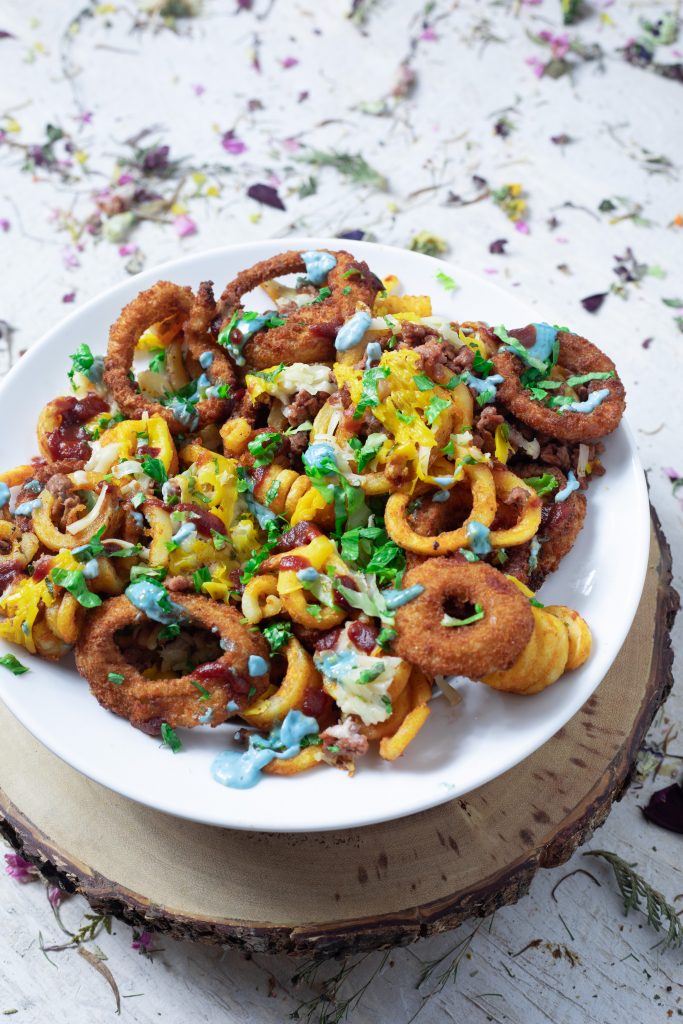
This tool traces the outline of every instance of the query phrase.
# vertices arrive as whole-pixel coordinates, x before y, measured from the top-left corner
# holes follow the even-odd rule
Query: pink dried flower
[[[132,255],[138,251],[138,245],[134,243],[127,243],[119,246],[118,251],[119,256],[123,257],[127,257]]]
[[[34,880],[38,874],[38,869],[22,856],[18,854],[5,854],[6,872],[10,877],[21,883],[26,883]]]
[[[80,267],[80,262],[75,248],[71,246],[65,246],[62,251],[62,256],[65,267],[69,269],[74,269]]]
[[[152,934],[145,930],[141,932],[133,931],[133,939],[131,944],[131,948],[145,954],[150,952],[152,944],[153,938]]]
[[[677,481],[680,477],[676,470],[671,467],[663,467],[662,471],[667,478],[673,482]]]
[[[515,222],[515,228],[519,233],[527,235],[530,234],[530,230],[529,226],[527,222],[523,220],[519,220]]]
[[[283,148],[288,152],[295,153],[301,149],[301,143],[297,139],[291,138],[285,138],[282,143]]]
[[[76,292],[72,291],[67,293],[62,296],[62,303],[69,304],[75,302]]]
[[[241,140],[235,136],[234,131],[231,130],[224,133],[221,140],[221,144],[224,149],[232,155],[239,155],[247,150],[247,145]]]
[[[124,173],[119,176],[117,183],[119,185],[123,185],[130,184],[134,182],[133,176],[128,173]]]
[[[50,904],[53,908],[57,908],[66,898],[66,894],[58,886],[52,885],[48,885],[47,892],[47,897]]]
[[[299,60],[292,56],[288,56],[280,61],[281,65],[283,69],[288,69],[295,66],[299,64]]]
[[[533,70],[534,74],[537,78],[541,78],[543,76],[545,69],[544,64],[538,57],[532,56],[527,58],[526,57],[526,62]]]
[[[195,96],[200,97],[206,92],[206,87],[200,84],[192,84],[192,90]]]
[[[0,230],[4,232],[8,232],[11,226],[10,221],[6,218],[0,218]]]
[[[173,222],[177,233],[180,238],[184,238],[197,233],[197,224],[186,214],[182,214],[175,217]]]
[[[423,30],[419,36],[420,40],[433,42],[437,41],[437,36],[435,31],[433,27],[427,25]]]

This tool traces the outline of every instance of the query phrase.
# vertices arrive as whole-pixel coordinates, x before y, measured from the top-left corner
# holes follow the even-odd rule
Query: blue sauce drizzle
[[[196,392],[207,389],[211,384],[210,380],[206,373],[202,373],[195,383],[196,388]]]
[[[382,353],[381,345],[375,341],[368,342],[366,349],[366,368],[371,368],[371,367],[379,364]]]
[[[344,681],[348,674],[353,672],[358,666],[358,661],[355,652],[349,650],[345,650],[340,652],[328,651],[322,656],[316,655],[314,659],[316,666],[323,675],[332,680],[343,685]]]
[[[371,323],[371,317],[369,313],[359,309],[350,319],[346,321],[337,334],[335,341],[335,347],[337,351],[344,352],[358,345],[362,340]]]
[[[239,710],[239,706],[236,701],[230,700],[226,706],[226,710],[230,713],[234,713]]]
[[[244,499],[250,512],[254,515],[262,529],[265,529],[269,522],[274,522],[277,518],[276,514],[266,507],[255,500],[249,492],[244,492]]]
[[[432,501],[439,503],[447,501],[449,497],[450,492],[447,490],[440,490],[432,496]]]
[[[296,575],[298,580],[302,582],[308,582],[312,583],[317,581],[320,577],[320,573],[316,569],[311,566],[297,571]]]
[[[16,507],[15,512],[16,515],[31,515],[32,511],[42,507],[42,500],[38,497],[37,499],[26,501]]]
[[[175,397],[165,402],[167,407],[186,430],[193,431],[199,426],[199,417],[195,409],[185,401]]]
[[[138,511],[133,510],[131,513],[132,517],[136,524],[139,528],[143,528],[145,524],[144,523],[144,519],[142,514]]]
[[[43,488],[43,486],[39,481],[35,480],[31,480],[24,484],[24,489],[32,493],[36,494],[40,494]]]
[[[557,502],[564,502],[571,494],[571,493],[579,489],[580,485],[573,471],[571,469],[568,474],[566,486],[555,494],[554,501]]]
[[[538,557],[541,547],[541,543],[537,537],[533,537],[530,544],[530,549],[528,561],[528,566],[530,570],[535,570],[538,566]]]
[[[2,508],[9,503],[10,496],[10,490],[8,486],[4,482],[0,482],[0,508]]]
[[[337,262],[336,257],[329,252],[313,250],[300,253],[306,268],[306,273],[309,281],[316,286],[320,286],[324,284],[330,271],[336,266]]]
[[[490,530],[487,527],[478,521],[474,520],[467,525],[466,532],[468,539],[470,549],[477,555],[482,556],[490,553],[492,549],[489,539]]]
[[[494,401],[497,395],[497,385],[503,384],[504,379],[501,375],[497,374],[490,375],[488,378],[484,379],[479,378],[468,372],[466,378],[466,384],[480,395],[486,394],[488,391],[487,400],[484,404]]]
[[[89,381],[95,385],[101,384],[103,380],[104,362],[104,358],[100,356],[95,357],[91,366],[84,374],[84,375]]]
[[[263,657],[256,655],[251,655],[248,659],[248,673],[250,677],[257,677],[265,675],[268,671],[268,663]]]
[[[561,407],[560,412],[590,413],[599,407],[609,395],[611,391],[607,388],[592,391],[584,402],[571,402]]]
[[[455,483],[455,476],[447,476],[438,476],[433,478],[434,483],[441,487],[446,487]]]
[[[200,723],[205,725],[210,724],[214,716],[214,708],[208,708],[203,714],[199,716],[198,720]]]
[[[228,337],[227,329],[222,330],[218,337],[218,343],[225,347],[239,366],[243,366],[245,362],[242,349],[248,340],[265,326],[272,317],[279,316],[275,311],[271,310],[252,319],[240,319],[233,326]],[[236,329],[239,333],[240,337],[239,341],[234,339],[233,334]]]
[[[330,461],[336,465],[335,451],[332,445],[326,442],[315,442],[309,446],[303,454],[302,460],[306,469],[319,472],[324,468],[326,463]]]
[[[209,369],[212,365],[214,360],[214,353],[208,350],[201,353],[199,357],[199,362],[201,367],[205,370]]]
[[[181,545],[185,541],[196,536],[196,526],[191,522],[184,522],[173,536],[173,540],[176,544]]]
[[[281,725],[275,725],[267,739],[257,735],[249,736],[249,748],[244,752],[226,751],[218,755],[212,764],[211,773],[214,780],[222,785],[234,788],[245,789],[253,787],[260,779],[262,769],[276,759],[291,759],[301,752],[301,741],[307,736],[316,735],[319,730],[317,719],[305,715],[297,710],[290,710]]]
[[[420,583],[403,590],[395,590],[387,589],[382,592],[386,605],[387,609],[391,611],[408,603],[422,594],[425,588]]]
[[[536,339],[534,344],[531,348],[527,349],[529,355],[546,363],[552,354],[557,334],[557,329],[547,323],[533,323],[536,333]]]
[[[96,558],[89,559],[82,569],[83,575],[86,579],[95,579],[99,574],[99,566]]]
[[[150,619],[166,625],[179,622],[185,620],[186,616],[184,608],[171,600],[165,588],[147,580],[142,580],[128,586],[124,592],[130,602]]]

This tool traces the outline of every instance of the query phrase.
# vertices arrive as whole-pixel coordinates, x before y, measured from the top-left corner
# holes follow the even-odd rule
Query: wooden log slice
[[[34,740],[0,704],[0,830],[12,845],[67,890],[83,894],[96,910],[110,912],[128,922],[184,938],[228,944],[250,950],[332,955],[354,950],[399,944],[454,927],[469,916],[484,915],[522,898],[539,869],[564,863],[605,819],[614,800],[621,796],[643,737],[671,686],[670,628],[678,606],[678,594],[671,588],[671,556],[654,513],[651,552],[646,584],[635,623],[611,671],[579,713],[544,746],[514,769],[465,797],[414,816],[366,828],[315,834],[267,834],[225,830],[186,822],[150,810],[106,790],[65,765]]]

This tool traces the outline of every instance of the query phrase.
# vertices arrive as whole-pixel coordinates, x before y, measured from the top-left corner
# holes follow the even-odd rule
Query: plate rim
[[[513,768],[539,749],[578,712],[580,708],[596,691],[617,657],[632,626],[643,590],[649,557],[649,501],[646,479],[631,426],[625,416],[615,432],[623,435],[628,451],[629,467],[633,472],[636,488],[633,494],[634,518],[644,526],[640,557],[631,575],[634,585],[629,613],[618,620],[621,628],[615,630],[618,638],[603,675],[596,682],[590,694],[567,702],[569,709],[562,723],[541,731],[543,737],[538,743],[535,739],[501,771],[497,768],[482,773],[476,784],[454,792],[436,787],[430,795],[418,786],[407,787],[417,795],[424,793],[422,799],[413,798],[399,811],[382,812],[379,806],[370,814],[362,800],[353,803],[365,810],[361,820],[344,820],[335,824],[304,822],[293,825],[259,819],[222,821],[208,818],[205,813],[179,812],[163,794],[146,797],[125,784],[114,785],[111,779],[103,779],[94,768],[79,763],[76,755],[56,751],[44,737],[44,730],[34,731],[17,708],[0,695],[5,705],[19,722],[34,738],[61,760],[105,789],[161,813],[211,827],[262,832],[287,832],[291,833],[339,831],[372,826],[422,812],[472,792]],[[453,272],[455,278],[481,284],[533,309],[539,302],[519,296],[499,284],[456,263],[382,243],[351,239],[296,235],[283,238],[270,238],[218,246],[186,254],[155,265],[98,293],[70,312],[39,337],[0,381],[0,402],[18,374],[22,374],[45,350],[53,337],[88,315],[93,309],[120,294],[137,293],[180,268],[185,273],[196,264],[222,255],[263,250],[255,259],[267,258],[270,250],[317,248],[342,248],[348,243],[355,255],[371,260],[373,252],[391,253]],[[224,805],[223,811],[235,811],[234,805]]]

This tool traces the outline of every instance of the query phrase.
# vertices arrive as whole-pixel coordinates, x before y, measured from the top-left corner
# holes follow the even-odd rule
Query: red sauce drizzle
[[[38,582],[45,578],[50,570],[52,565],[52,556],[42,555],[36,562],[34,567],[33,580]]]
[[[303,557],[295,555],[284,555],[279,562],[278,568],[281,570],[291,570],[298,571],[306,568],[310,566],[309,560]]]
[[[303,713],[319,720],[326,716],[330,709],[333,702],[331,698],[324,690],[315,688],[307,688],[301,705],[301,709]]]
[[[225,534],[225,526],[221,520],[214,514],[201,508],[197,505],[193,503],[179,503],[169,507],[173,511],[189,511],[195,514],[189,520],[194,524],[198,532],[208,537],[211,537],[211,529],[221,534]]]
[[[288,551],[311,542],[316,537],[321,535],[321,531],[312,522],[306,521],[301,521],[283,534],[279,539],[276,546],[276,551]]]
[[[191,674],[193,679],[203,684],[214,684],[222,686],[227,686],[235,693],[249,693],[252,683],[237,673],[228,665],[221,661],[211,662],[207,663],[193,670]]]
[[[376,641],[379,631],[375,625],[358,620],[351,623],[348,628],[348,635],[353,644],[360,650],[367,653],[371,653],[376,646]]]
[[[70,396],[61,397],[54,400],[53,406],[61,418],[59,427],[47,435],[47,446],[54,460],[68,459],[87,460],[90,456],[91,450],[83,424],[98,414],[109,411],[109,405],[97,394],[91,393],[80,399]]]

